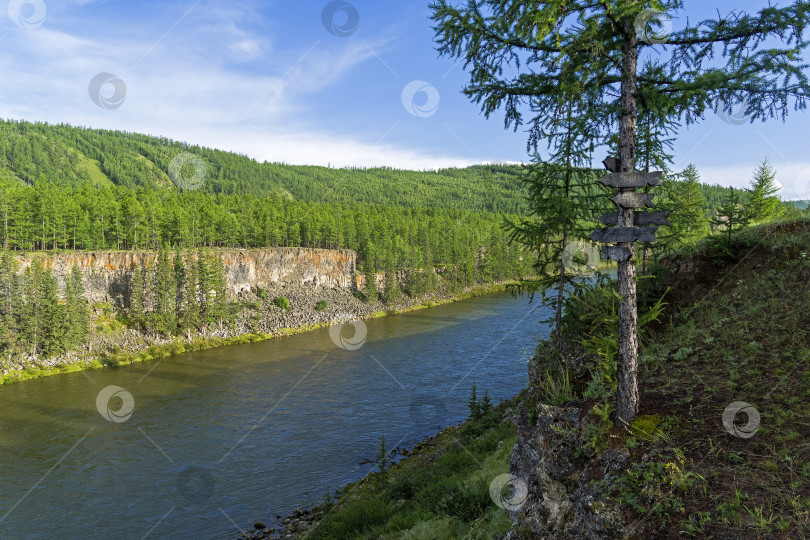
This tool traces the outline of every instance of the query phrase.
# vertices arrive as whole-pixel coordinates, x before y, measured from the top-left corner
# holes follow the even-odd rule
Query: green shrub
[[[318,301],[315,307],[316,311],[325,311],[328,305],[326,301],[324,300],[320,300],[322,301]]]
[[[260,288],[258,288],[257,296],[262,300],[266,300],[267,298],[267,290]]]
[[[330,512],[307,537],[315,539],[330,539],[355,538],[362,535],[363,533],[387,522],[393,511],[381,498],[371,497],[354,501],[336,511]]]
[[[291,309],[291,306],[289,300],[285,297],[281,296],[283,297],[276,297],[273,301],[273,303],[277,306],[282,309],[287,310]]]
[[[459,482],[454,485],[444,487],[444,495],[438,502],[437,506],[442,512],[467,522],[473,522],[485,513],[487,507],[492,504],[489,493],[489,485],[485,480],[480,479],[466,483]]]

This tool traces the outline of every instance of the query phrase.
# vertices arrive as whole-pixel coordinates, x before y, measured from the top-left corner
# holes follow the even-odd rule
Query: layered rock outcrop
[[[329,250],[302,248],[268,248],[248,250],[223,250],[211,251],[212,255],[220,258],[224,264],[227,288],[230,296],[234,298],[247,291],[288,285],[348,289],[353,288],[356,265],[356,253],[348,250]],[[31,265],[35,257],[52,270],[61,290],[75,262],[80,266],[87,298],[94,302],[105,301],[117,303],[125,295],[133,268],[139,265],[154,266],[157,257],[157,253],[113,252],[80,252],[50,255],[17,257],[18,267],[21,272]]]

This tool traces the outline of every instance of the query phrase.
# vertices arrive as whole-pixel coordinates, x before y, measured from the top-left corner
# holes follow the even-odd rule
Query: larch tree
[[[783,212],[784,208],[778,194],[781,189],[775,182],[776,172],[766,158],[757,168],[751,181],[751,186],[748,190],[748,209],[750,219],[755,222],[760,221],[764,221],[778,216]]]
[[[708,219],[705,212],[708,204],[701,188],[699,171],[691,163],[681,174],[674,178],[664,179],[662,209],[671,210],[668,218],[672,225],[659,230],[659,250],[668,250],[706,236],[710,232]]]
[[[87,300],[84,297],[85,291],[82,279],[81,271],[78,263],[74,263],[71,269],[71,273],[67,277],[65,281],[65,291],[66,345],[70,348],[78,346],[86,341],[89,331],[89,309]]]
[[[435,0],[431,7],[439,54],[461,59],[470,79],[462,92],[488,116],[503,108],[506,128],[529,124],[529,145],[538,143],[537,132],[561,122],[562,102],[587,103],[594,118],[603,118],[592,135],[597,143],[609,132],[618,133],[619,171],[635,171],[639,104],[668,102],[667,116],[685,121],[687,125],[699,121],[708,109],[732,111],[741,103],[752,121],[785,116],[791,110],[804,108],[809,89],[802,54],[808,44],[803,35],[810,18],[810,3],[797,0],[783,8],[768,6],[754,14],[735,12],[691,24],[669,34],[662,30],[666,19],[683,11],[683,1],[604,0],[599,2],[579,0],[469,0],[458,8],[452,0]],[[639,401],[637,377],[638,321],[636,298],[636,265],[632,243],[619,243],[632,254],[628,261],[618,263],[619,305],[619,343],[616,424],[628,426],[638,412]],[[620,208],[617,227],[634,225],[634,208]],[[640,77],[638,67],[640,59],[648,62]]]
[[[534,267],[541,279],[523,284],[532,297],[539,291],[544,303],[549,303],[555,310],[555,338],[560,338],[564,292],[567,286],[576,284],[574,277],[590,263],[594,268],[599,262],[599,255],[590,244],[589,235],[595,226],[599,210],[605,208],[600,202],[604,193],[593,172],[588,168],[593,150],[593,142],[590,136],[590,115],[570,102],[558,104],[564,112],[558,124],[538,126],[534,136],[550,141],[552,147],[550,159],[544,161],[536,155],[524,179],[531,205],[528,217],[517,220],[506,220],[511,239],[532,247],[539,247]],[[579,264],[577,255],[585,255],[586,264]],[[555,292],[549,297],[546,291],[552,287]]]
[[[741,196],[739,191],[732,188],[730,196],[726,203],[720,206],[717,211],[717,216],[711,220],[714,224],[725,228],[727,235],[727,245],[731,246],[733,234],[747,226],[750,221],[750,214],[747,208],[743,205]]]

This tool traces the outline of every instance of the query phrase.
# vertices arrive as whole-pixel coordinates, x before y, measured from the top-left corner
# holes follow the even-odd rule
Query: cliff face
[[[233,298],[251,289],[290,285],[348,289],[352,288],[356,262],[356,252],[345,250],[329,250],[298,248],[266,248],[268,249],[215,251],[211,254],[220,258],[224,263],[228,293]],[[87,298],[94,302],[107,301],[118,303],[127,290],[133,268],[137,265],[154,266],[157,257],[157,253],[109,252],[84,252],[41,256],[44,265],[52,270],[61,290],[74,264],[78,263],[82,273]],[[32,257],[22,256],[17,258],[19,272],[31,266]]]

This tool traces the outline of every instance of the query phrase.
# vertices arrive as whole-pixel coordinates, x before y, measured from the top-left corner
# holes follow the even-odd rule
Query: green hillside
[[[428,171],[399,170],[390,168],[345,169],[260,162],[240,154],[191,145],[166,138],[125,132],[36,123],[0,120],[0,181],[31,184],[40,178],[61,185],[77,187],[89,184],[99,187],[162,188],[177,190],[168,173],[170,163],[179,153],[188,152],[201,158],[206,166],[206,178],[199,191],[217,194],[266,196],[272,193],[305,202],[349,205],[358,203],[413,208],[437,207],[464,210],[519,214],[528,213],[523,167],[519,165],[484,165]],[[715,209],[728,195],[728,187],[704,184],[703,191],[708,203],[706,215],[713,215]]]
[[[0,121],[0,179],[32,184],[40,177],[57,184],[138,187],[176,189],[168,173],[170,163],[179,153],[188,152],[201,158],[206,165],[206,178],[201,190],[209,193],[266,195],[270,192],[304,201],[344,204],[363,203],[413,207],[436,207],[514,213],[526,212],[525,190],[520,180],[522,173],[520,166],[483,166],[435,171],[411,171],[386,168],[360,169],[335,169],[324,167],[263,163],[239,154],[190,145],[165,138],[125,132],[80,128],[64,125],[10,121]]]

